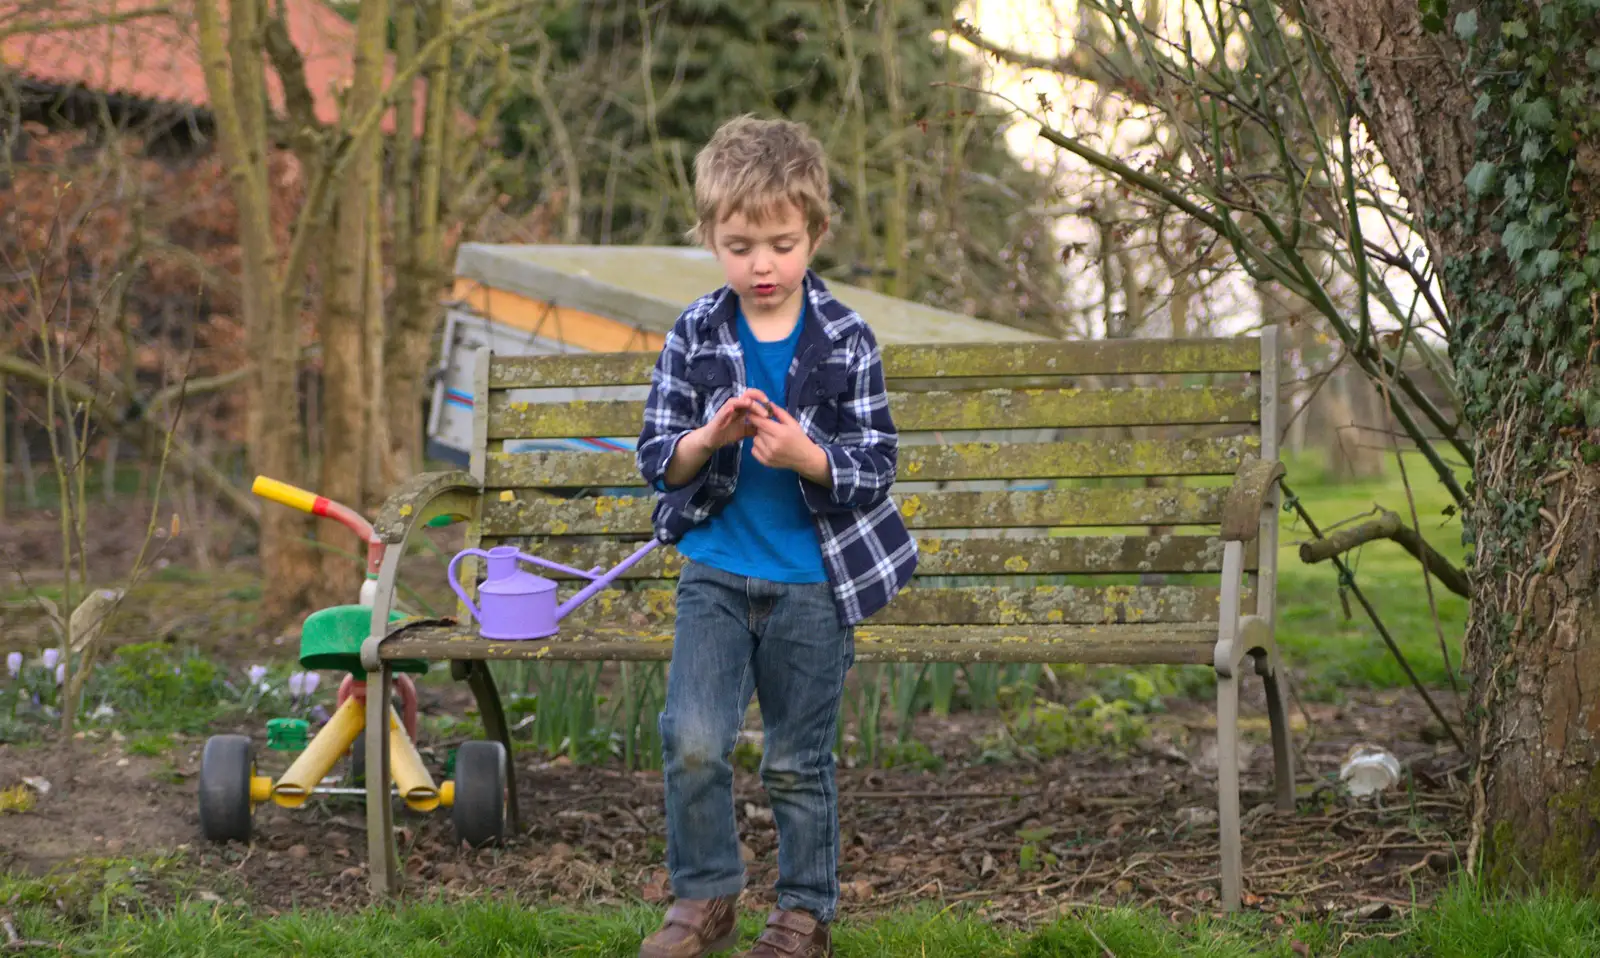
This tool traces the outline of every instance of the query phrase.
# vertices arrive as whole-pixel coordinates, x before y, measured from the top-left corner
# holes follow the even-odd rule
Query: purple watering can
[[[559,620],[604,588],[656,546],[659,540],[652,539],[613,569],[603,572],[597,567],[586,572],[525,554],[510,546],[500,546],[488,550],[468,549],[457,554],[450,562],[447,573],[450,585],[479,623],[479,633],[482,638],[500,640],[530,640],[550,637],[558,633]],[[557,583],[518,568],[519,560],[592,581],[559,607],[556,600]],[[456,572],[459,562],[468,555],[484,557],[487,562],[487,579],[478,589],[480,604],[474,604],[458,581]]]

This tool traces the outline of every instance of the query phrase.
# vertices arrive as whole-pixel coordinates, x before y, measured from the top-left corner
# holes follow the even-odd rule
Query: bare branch
[[[145,405],[140,415],[152,417],[163,410],[169,405],[179,400],[223,391],[249,378],[256,370],[255,364],[248,364],[231,371],[211,376],[184,380],[160,391]]]
[[[137,430],[163,444],[169,440],[169,431],[158,422],[146,417],[126,418],[123,406],[109,404],[105,398],[90,386],[58,374],[14,355],[0,353],[0,371],[51,391],[58,390],[106,427],[118,432]],[[259,506],[248,494],[234,486],[224,475],[201,456],[185,441],[171,435],[173,461],[177,468],[205,486],[240,517],[253,521],[259,517]]]
[[[1312,564],[1328,560],[1369,542],[1386,539],[1396,542],[1415,558],[1444,586],[1452,592],[1465,598],[1471,598],[1471,590],[1466,574],[1453,566],[1396,513],[1384,509],[1373,519],[1337,530],[1300,546],[1299,553],[1302,562]]]
[[[158,6],[129,11],[108,13],[104,15],[73,20],[53,20],[49,19],[27,20],[0,27],[0,40],[21,35],[48,33],[63,33],[114,25],[142,19],[172,15],[173,9],[168,6]]]

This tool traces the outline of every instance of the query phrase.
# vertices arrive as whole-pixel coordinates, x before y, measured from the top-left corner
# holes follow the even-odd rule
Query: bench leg
[[[399,866],[390,794],[391,770],[389,743],[392,691],[390,669],[386,666],[368,673],[366,693],[366,787],[368,854],[371,888],[374,895],[383,898],[399,892],[402,873]]]
[[[1240,802],[1238,760],[1239,754],[1238,710],[1239,704],[1239,677],[1235,674],[1227,676],[1217,675],[1217,741],[1219,824],[1221,855],[1221,905],[1226,912],[1237,911],[1240,905],[1242,882],[1242,849],[1240,825]]]
[[[507,800],[507,827],[509,834],[515,835],[520,832],[515,762],[509,728],[488,662],[470,661],[465,663],[465,678],[476,699],[487,737],[500,742],[505,752]]]
[[[1257,670],[1264,680],[1274,760],[1274,774],[1276,809],[1285,812],[1293,812],[1296,806],[1295,799],[1294,766],[1290,724],[1287,708],[1287,676],[1279,663],[1273,662],[1269,656],[1262,655],[1257,658]]]

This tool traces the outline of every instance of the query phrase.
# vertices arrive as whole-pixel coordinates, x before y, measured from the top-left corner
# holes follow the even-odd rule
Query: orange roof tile
[[[74,86],[146,100],[207,109],[210,104],[192,12],[194,0],[179,0],[170,6],[174,13],[127,20],[112,25],[74,26],[115,12],[123,14],[156,6],[155,0],[0,0],[0,23],[61,23],[62,29],[17,33],[0,39],[0,68],[52,85]],[[331,124],[338,119],[337,95],[350,85],[356,27],[318,0],[283,0],[290,38],[302,55],[307,86],[311,92],[317,119]],[[282,85],[270,65],[266,71],[269,103],[274,112],[282,113]],[[418,79],[417,128],[421,129],[425,82]],[[386,87],[394,73],[393,57],[387,58],[383,73]],[[384,132],[395,131],[393,110],[383,118]],[[210,0],[216,2],[225,22],[228,3]]]

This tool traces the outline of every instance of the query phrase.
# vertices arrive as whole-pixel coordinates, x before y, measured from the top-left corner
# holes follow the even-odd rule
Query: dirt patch
[[[117,742],[85,740],[34,747],[0,746],[0,788],[12,788],[27,778],[48,782],[47,793],[33,792],[33,806],[26,812],[0,814],[0,869],[38,876],[73,860],[168,851],[196,839],[196,821],[179,814],[168,760],[126,753]]]
[[[919,722],[917,738],[951,763],[948,771],[840,769],[844,910],[859,915],[918,901],[969,902],[997,921],[1044,918],[1073,903],[1144,902],[1178,915],[1214,909],[1217,883],[1214,721],[1209,703],[1177,703],[1148,744],[1129,756],[1089,752],[1039,762],[972,766],[973,743],[993,729],[994,719],[968,715]],[[1341,707],[1315,706],[1301,732],[1300,810],[1286,818],[1269,809],[1271,759],[1259,713],[1245,715],[1250,742],[1244,775],[1246,906],[1286,914],[1399,910],[1427,901],[1446,881],[1466,827],[1460,757],[1418,739],[1427,714],[1412,694],[1366,694]],[[253,844],[214,847],[200,840],[194,790],[202,740],[188,738],[161,760],[129,756],[114,742],[0,750],[0,789],[41,771],[57,788],[32,812],[0,816],[0,859],[8,869],[40,870],[78,856],[104,856],[115,839],[122,854],[149,854],[184,847],[199,887],[239,888],[241,897],[268,912],[301,906],[344,908],[368,904],[363,807],[359,799],[332,797],[291,812],[269,806],[258,810]],[[661,774],[546,762],[519,752],[522,831],[503,849],[471,851],[455,846],[447,812],[397,816],[409,877],[407,895],[467,896],[504,893],[543,903],[665,902]],[[736,774],[736,809],[749,863],[748,908],[766,907],[776,875],[776,832],[757,775]],[[1350,803],[1325,787],[1351,743],[1372,740],[1393,750],[1408,767],[1408,779],[1379,805]],[[461,698],[429,695],[429,708],[460,712]],[[436,775],[449,742],[433,742],[425,754]]]

